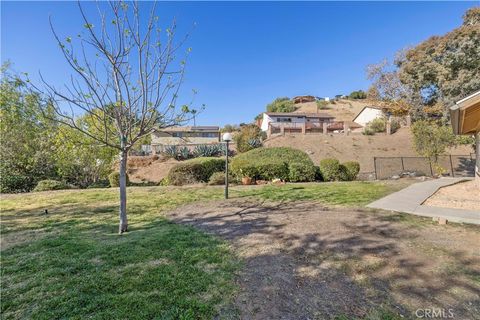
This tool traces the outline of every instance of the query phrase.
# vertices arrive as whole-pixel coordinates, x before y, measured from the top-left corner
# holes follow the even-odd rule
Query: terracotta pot
[[[252,183],[252,178],[248,177],[242,177],[242,184],[245,185],[251,185]]]

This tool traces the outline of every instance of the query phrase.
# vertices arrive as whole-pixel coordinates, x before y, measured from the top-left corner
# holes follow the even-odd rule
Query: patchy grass
[[[168,319],[212,319],[222,309],[229,308],[235,291],[234,278],[239,262],[224,241],[188,227],[171,223],[164,218],[162,212],[180,205],[200,200],[222,199],[223,187],[201,187],[176,188],[164,187],[128,188],[129,233],[117,236],[118,189],[73,190],[1,196],[1,227],[2,253],[1,270],[2,318],[9,319],[38,318],[75,318],[118,319],[122,318],[139,319],[155,318]],[[394,189],[386,183],[351,183],[296,184],[281,186],[249,187],[232,187],[232,197],[257,197],[273,200],[304,200],[311,199],[334,205],[361,205],[380,197]]]
[[[355,206],[365,205],[394,191],[398,190],[398,185],[386,182],[333,182],[331,183],[288,184],[284,185],[271,185],[259,188],[254,188],[241,192],[239,196],[254,196],[273,201],[291,200],[315,200],[330,205]]]

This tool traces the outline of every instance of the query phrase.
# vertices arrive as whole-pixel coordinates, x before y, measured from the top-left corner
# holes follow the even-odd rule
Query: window
[[[292,122],[292,119],[290,118],[277,118],[277,122]]]

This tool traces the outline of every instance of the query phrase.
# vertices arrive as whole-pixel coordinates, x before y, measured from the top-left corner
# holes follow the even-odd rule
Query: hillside
[[[265,141],[264,145],[268,147],[277,147],[281,146],[290,147],[302,150],[308,153],[314,162],[318,164],[322,158],[336,158],[342,161],[354,160],[360,162],[361,168],[361,172],[374,172],[373,157],[415,156],[418,156],[413,147],[412,136],[408,128],[402,128],[393,135],[379,134],[372,136],[368,136],[360,134],[352,134],[348,136],[340,134],[331,134],[327,135],[317,134],[276,136]],[[468,146],[464,146],[451,149],[448,153],[459,155],[466,155],[474,151]]]
[[[324,109],[318,110],[320,112],[325,112],[335,117],[335,120],[340,121],[352,121],[353,119],[365,106],[372,105],[372,102],[365,100],[354,100],[340,99],[334,103],[329,103]],[[313,113],[317,112],[317,105],[316,102],[308,102],[296,104],[300,107],[294,112],[309,113]]]

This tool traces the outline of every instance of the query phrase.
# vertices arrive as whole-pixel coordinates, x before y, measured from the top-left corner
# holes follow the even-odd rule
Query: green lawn
[[[221,308],[232,314],[236,313],[231,303],[235,292],[234,277],[241,264],[225,242],[185,226],[173,224],[161,216],[164,211],[189,202],[223,198],[222,187],[193,187],[183,188],[161,187],[137,187],[128,189],[129,233],[117,236],[117,189],[74,190],[1,196],[1,237],[2,241],[1,274],[1,318],[10,319],[36,318],[44,319],[64,318],[129,319],[211,319]],[[311,199],[334,205],[363,205],[398,188],[389,184],[355,182],[349,183],[294,184],[282,186],[248,187],[234,187],[231,191],[232,198],[253,196],[273,200],[302,200]]]

